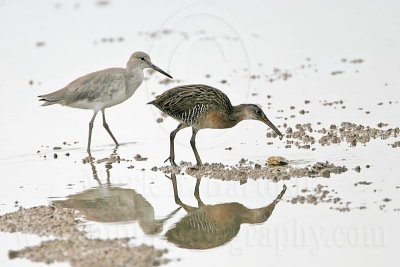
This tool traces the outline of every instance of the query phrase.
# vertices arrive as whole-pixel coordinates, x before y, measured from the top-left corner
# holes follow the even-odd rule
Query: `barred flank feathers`
[[[189,85],[179,86],[171,89],[156,97],[156,99],[147,104],[152,104],[168,115],[187,124],[192,125],[196,123],[211,109],[223,110],[227,113],[231,112],[233,108],[229,99],[224,93],[217,89],[206,85],[197,84],[195,85]]]

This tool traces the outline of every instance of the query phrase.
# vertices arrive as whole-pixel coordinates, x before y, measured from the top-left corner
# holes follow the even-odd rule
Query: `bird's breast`
[[[143,72],[141,69],[140,71],[136,71],[131,73],[128,73],[126,79],[126,93],[129,97],[133,95],[136,90],[141,84],[144,78]]]
[[[228,116],[219,112],[215,111],[208,111],[206,115],[201,118],[198,123],[198,128],[208,128],[221,129],[233,127],[234,125],[233,123]]]

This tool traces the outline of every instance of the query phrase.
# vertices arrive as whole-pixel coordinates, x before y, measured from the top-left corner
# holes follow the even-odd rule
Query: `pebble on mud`
[[[358,181],[360,182],[356,182],[354,185],[354,186],[363,185],[368,185],[372,184],[372,182],[362,181]]]
[[[344,71],[338,70],[337,71],[333,71],[332,70],[331,75],[334,75],[332,76],[342,74],[344,73]]]
[[[392,144],[389,144],[393,147],[391,148],[395,148],[400,147],[400,141],[397,141]]]
[[[349,63],[356,64],[360,64],[364,62],[364,60],[362,59],[354,59],[350,61],[349,62]]]
[[[145,161],[149,158],[143,157],[139,154],[138,154],[134,156],[134,159],[137,161]]]
[[[41,47],[45,46],[45,42],[41,41],[37,41],[39,42],[36,42],[36,47]]]

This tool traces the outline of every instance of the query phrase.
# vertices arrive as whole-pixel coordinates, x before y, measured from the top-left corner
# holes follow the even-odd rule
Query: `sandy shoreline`
[[[43,206],[26,209],[21,208],[17,211],[0,216],[0,231],[14,233],[18,232],[23,233],[35,234],[41,236],[54,238],[54,240],[44,241],[40,245],[27,247],[23,249],[9,252],[9,259],[20,258],[25,258],[35,262],[43,262],[49,264],[55,262],[67,262],[73,266],[141,266],[145,267],[152,266],[157,266],[168,262],[164,255],[167,251],[144,245],[140,246],[132,246],[129,244],[130,238],[105,240],[95,239],[89,239],[82,230],[78,230],[77,226],[82,223],[77,212],[72,209],[63,208],[56,205]]]

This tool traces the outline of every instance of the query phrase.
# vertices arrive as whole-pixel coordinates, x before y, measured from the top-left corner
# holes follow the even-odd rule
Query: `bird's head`
[[[262,122],[269,126],[278,136],[279,134],[280,139],[284,138],[283,137],[282,133],[278,130],[276,126],[269,120],[263,111],[259,106],[252,104],[241,104],[243,105],[238,105],[240,106],[242,119],[253,120],[257,120]]]
[[[172,76],[167,73],[152,63],[150,57],[147,53],[138,51],[132,54],[127,64],[127,68],[129,69],[138,68],[144,69],[149,68],[153,69],[159,72],[172,79],[173,79]]]

